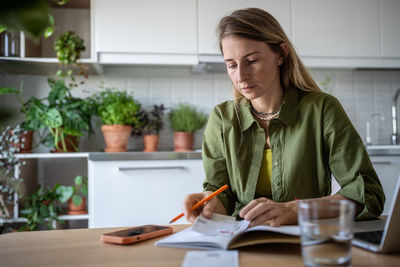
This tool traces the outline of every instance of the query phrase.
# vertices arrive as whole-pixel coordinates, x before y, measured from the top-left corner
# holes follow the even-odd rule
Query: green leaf
[[[49,87],[50,85],[51,89],[48,98],[49,103],[51,107],[53,107],[57,105],[57,101],[61,101],[66,98],[66,97],[68,94],[68,87],[65,85],[65,81],[62,79],[55,80],[51,79],[48,79]]]
[[[86,197],[87,197],[88,193],[88,189],[87,185],[85,185],[81,187],[81,191],[80,189],[82,195]]]
[[[82,197],[78,195],[74,195],[72,198],[72,203],[73,201],[74,205],[78,206],[82,204],[83,200],[83,199]]]
[[[60,112],[56,109],[51,109],[46,113],[46,117],[47,125],[52,128],[57,128],[62,126],[63,122],[62,116],[61,116]]]
[[[39,211],[40,215],[44,218],[48,218],[49,214],[50,215],[49,213],[48,206],[44,205],[41,205]]]
[[[46,39],[53,35],[55,30],[54,26],[50,26],[52,27],[48,27],[45,31],[44,36]]]
[[[71,186],[61,186],[57,189],[57,193],[60,195],[59,200],[62,203],[64,203],[68,201],[72,196],[74,192],[74,188]]]
[[[1,25],[0,26],[0,34],[6,30],[6,27]]]
[[[1,6],[0,11],[0,23],[3,27],[7,27],[8,30],[17,31],[23,31],[27,34],[37,39],[41,36],[50,23],[48,13],[49,15],[49,9],[47,1],[43,0],[34,0],[24,1],[18,0],[20,1],[8,1]]]
[[[190,132],[194,132],[202,128],[206,122],[207,117],[204,113],[200,112],[193,106],[189,104],[185,103],[178,103],[177,107],[173,108],[169,114],[170,124],[171,122],[171,128],[175,131]]]
[[[79,175],[75,177],[75,182],[74,180],[75,184],[76,185],[81,185],[83,181],[83,179],[81,175]]]
[[[21,92],[19,90],[9,87],[1,87],[0,90],[0,95],[9,94],[11,93],[18,94]]]

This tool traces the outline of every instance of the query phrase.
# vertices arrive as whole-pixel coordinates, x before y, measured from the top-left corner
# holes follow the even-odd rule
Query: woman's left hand
[[[297,224],[297,205],[296,201],[281,203],[275,202],[267,198],[259,198],[252,201],[241,210],[239,214],[241,217],[250,222],[250,226],[261,225],[269,225],[275,227],[282,225],[293,224]]]

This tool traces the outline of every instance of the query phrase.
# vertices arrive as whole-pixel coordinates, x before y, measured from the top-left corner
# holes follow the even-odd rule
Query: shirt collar
[[[284,123],[289,126],[294,126],[296,120],[298,104],[298,90],[296,89],[290,88],[285,91],[285,95],[282,103],[281,108],[279,115],[277,119],[281,120]],[[239,119],[242,126],[242,132],[246,131],[252,124],[256,122],[251,112],[250,107],[250,102],[245,98],[240,101],[239,107],[240,113]]]

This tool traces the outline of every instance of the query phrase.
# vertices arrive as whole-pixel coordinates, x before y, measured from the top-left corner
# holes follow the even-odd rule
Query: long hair
[[[270,14],[262,9],[254,8],[247,8],[249,9],[237,10],[226,16],[221,19],[218,25],[217,32],[218,30],[220,49],[223,55],[222,44],[222,40],[226,37],[232,35],[266,43],[274,52],[279,54],[284,60],[280,67],[280,82],[284,88],[294,87],[306,91],[320,91],[320,89],[311,76],[297,55],[293,46],[286,35],[283,29],[276,19]],[[244,97],[238,90],[234,89],[234,98],[237,103]],[[288,48],[287,55],[280,45],[285,42]]]

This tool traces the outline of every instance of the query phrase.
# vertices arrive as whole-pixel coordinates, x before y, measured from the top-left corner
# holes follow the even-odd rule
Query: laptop
[[[398,179],[389,211],[389,216],[385,219],[366,221],[355,222],[354,227],[354,236],[352,244],[375,252],[387,253],[400,251],[400,192],[400,179]]]

